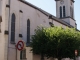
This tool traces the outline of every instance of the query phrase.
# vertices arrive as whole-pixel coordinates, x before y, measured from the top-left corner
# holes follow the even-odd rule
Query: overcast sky
[[[56,5],[55,0],[25,0],[36,6],[42,9],[47,12],[48,12],[53,15],[56,16]],[[80,14],[79,16],[80,12],[80,6],[79,8],[80,4],[80,0],[75,0],[74,7],[74,12],[75,16],[74,14],[77,25],[77,27],[80,31]]]

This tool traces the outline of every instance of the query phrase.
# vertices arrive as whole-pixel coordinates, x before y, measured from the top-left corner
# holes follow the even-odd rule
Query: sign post
[[[24,41],[21,40],[17,42],[19,43],[16,44],[16,49],[20,51],[21,51],[25,48],[25,44]],[[16,51],[16,53],[17,53],[17,52]]]

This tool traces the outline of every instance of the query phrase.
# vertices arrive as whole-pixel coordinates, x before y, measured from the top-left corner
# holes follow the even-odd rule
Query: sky
[[[25,0],[28,2],[38,7],[51,14],[55,16],[56,16],[56,4],[55,0]],[[74,7],[74,17],[76,21],[77,25],[77,29],[79,29],[80,31],[80,14],[79,16],[80,12],[80,6],[79,8],[80,4],[80,0],[75,0]]]

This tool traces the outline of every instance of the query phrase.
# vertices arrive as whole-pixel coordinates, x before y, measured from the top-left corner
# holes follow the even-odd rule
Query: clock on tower
[[[60,0],[60,3],[63,4],[64,2],[64,0]]]

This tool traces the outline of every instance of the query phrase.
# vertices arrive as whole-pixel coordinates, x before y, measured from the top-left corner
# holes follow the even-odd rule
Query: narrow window
[[[25,49],[21,51],[20,54],[20,60],[25,60],[26,58],[26,49]]]
[[[72,15],[71,10],[71,6],[70,8],[70,14],[71,18],[72,16],[71,13]]]
[[[13,13],[11,17],[11,43],[15,43],[15,14]]]
[[[60,18],[62,18],[62,7],[60,5]]]
[[[65,6],[63,6],[63,17],[65,17]]]
[[[72,10],[72,19],[73,17],[73,8],[71,8]]]
[[[73,9],[74,8],[70,7],[70,14],[73,19]]]
[[[2,17],[0,15],[0,33],[1,31],[1,27]]]
[[[27,43],[30,43],[30,20],[28,18],[27,23]]]
[[[1,21],[0,23],[0,33],[1,31]]]

